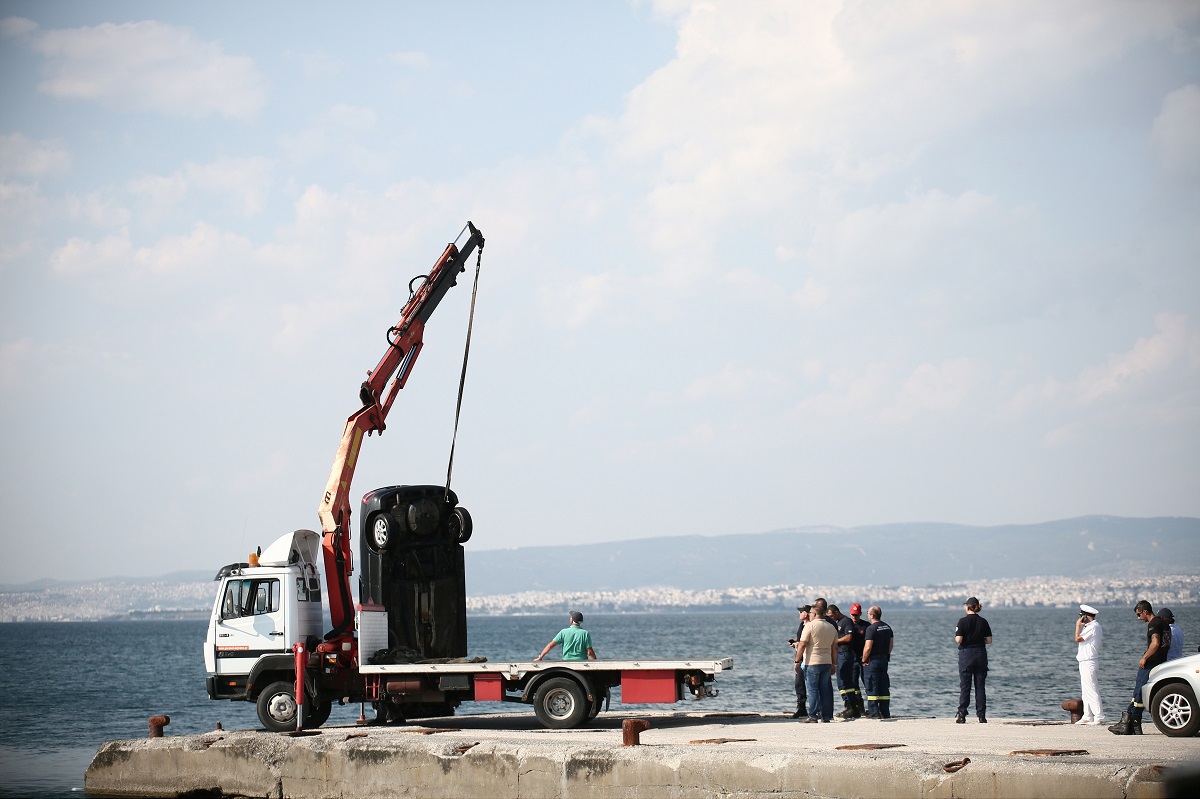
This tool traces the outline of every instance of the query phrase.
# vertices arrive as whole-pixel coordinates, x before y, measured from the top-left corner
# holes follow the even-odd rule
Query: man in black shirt
[[[956,723],[965,723],[966,712],[970,702],[972,684],[975,690],[976,713],[980,723],[987,723],[985,685],[988,666],[986,646],[992,644],[992,632],[989,624],[983,617],[978,615],[981,606],[978,599],[972,595],[965,603],[966,615],[960,619],[955,629],[955,640],[959,646],[960,697],[956,715]]]
[[[856,602],[851,604],[849,617],[843,615],[839,612],[834,620],[837,626],[839,650],[837,666],[837,677],[838,685],[845,708],[839,715],[842,719],[852,719],[861,717],[865,711],[860,687],[862,674],[862,654],[864,646],[864,634],[868,624],[865,620],[861,619],[861,604]]]
[[[869,624],[864,633],[864,648],[861,658],[865,673],[865,681],[867,692],[866,716],[870,718],[886,719],[890,717],[890,682],[888,667],[894,643],[893,629],[881,620],[882,613],[880,606],[871,606],[868,611]]]
[[[1147,647],[1144,654],[1139,660],[1132,701],[1117,723],[1109,727],[1110,732],[1121,735],[1142,734],[1142,716],[1144,708],[1141,700],[1142,690],[1147,681],[1150,670],[1166,661],[1168,650],[1162,644],[1167,637],[1165,629],[1167,623],[1162,618],[1155,616],[1152,605],[1147,600],[1141,600],[1135,606],[1134,612],[1138,619],[1147,625],[1146,635]]]
[[[797,700],[797,708],[792,718],[802,718],[807,716],[807,698],[806,677],[802,666],[794,670],[794,688]],[[788,641],[794,650],[803,632],[804,625],[809,621],[810,605],[806,605],[797,608],[799,615],[799,625],[794,638]]]

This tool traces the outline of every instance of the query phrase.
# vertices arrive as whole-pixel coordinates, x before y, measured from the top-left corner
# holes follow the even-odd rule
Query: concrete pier
[[[377,797],[449,797],[637,799],[729,797],[795,799],[821,797],[1160,797],[1181,793],[1173,784],[1200,765],[1200,739],[1168,738],[1147,724],[1143,737],[1114,736],[1103,727],[1077,727],[1063,722],[1002,719],[956,725],[952,719],[900,718],[802,725],[783,716],[616,712],[602,714],[589,729],[557,731],[542,730],[530,714],[462,716],[395,727],[332,726],[295,735],[250,731],[216,731],[205,734],[109,742],[101,747],[84,777],[87,796],[123,797],[234,796],[309,799]],[[649,721],[638,746],[622,746],[622,722],[631,717]]]

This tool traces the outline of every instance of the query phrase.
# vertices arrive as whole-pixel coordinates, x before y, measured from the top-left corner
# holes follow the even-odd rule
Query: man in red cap
[[[839,650],[837,668],[838,685],[844,704],[844,709],[838,716],[847,720],[861,717],[864,713],[864,705],[860,688],[862,675],[862,657],[865,640],[865,633],[868,623],[861,618],[862,608],[860,603],[851,603],[849,617],[839,615],[837,622]]]

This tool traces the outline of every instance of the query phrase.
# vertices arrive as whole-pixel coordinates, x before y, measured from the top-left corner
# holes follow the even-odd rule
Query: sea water
[[[0,739],[0,796],[64,797],[81,795],[84,771],[99,746],[107,740],[147,737],[149,716],[168,715],[167,736],[211,731],[219,721],[227,729],[258,728],[253,703],[208,700],[205,690],[203,656],[205,621],[141,621],[133,622],[0,624],[0,713],[4,734]],[[689,612],[665,614],[588,614],[584,622],[602,659],[734,658],[734,670],[717,678],[718,696],[699,703],[652,707],[660,709],[781,713],[794,711],[793,652],[786,641],[796,633],[796,612]],[[982,615],[989,620],[996,640],[989,653],[988,708],[989,717],[1065,719],[1060,702],[1080,695],[1073,637],[1076,613],[1070,609],[985,609]],[[893,716],[953,717],[959,691],[953,630],[961,609],[888,609],[883,616],[896,632],[890,671]],[[1099,683],[1107,717],[1114,721],[1129,701],[1137,660],[1145,647],[1145,628],[1128,608],[1103,608],[1100,617],[1105,633]],[[566,622],[566,612],[556,616],[472,617],[469,621],[469,653],[495,660],[531,660]],[[1194,652],[1200,637],[1198,608],[1175,607],[1177,622],[1186,633],[1185,651]],[[463,714],[521,710],[521,705],[469,701],[458,709]],[[329,723],[354,723],[361,710],[357,704],[335,708]],[[611,704],[613,712],[638,707],[620,705],[618,691]]]

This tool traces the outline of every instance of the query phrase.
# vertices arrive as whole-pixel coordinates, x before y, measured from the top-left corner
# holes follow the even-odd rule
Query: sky
[[[320,529],[316,513],[344,424],[417,275],[424,274],[470,219],[486,235],[452,484],[476,524],[470,548],[487,549],[899,522],[1030,523],[1086,515],[1200,517],[1200,3],[1102,0],[877,3],[854,0],[452,3],[0,2],[0,496],[6,515],[0,583],[215,569],[296,528]],[[353,490],[445,481],[474,275],[465,274],[427,324],[424,350],[381,435],[364,443]]]

